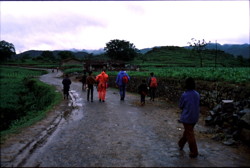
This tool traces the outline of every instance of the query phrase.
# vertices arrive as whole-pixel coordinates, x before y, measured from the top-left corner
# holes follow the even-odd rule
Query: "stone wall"
[[[196,81],[196,90],[200,93],[201,97],[201,105],[204,105],[210,108],[212,108],[223,100],[228,99],[234,100],[236,102],[240,101],[249,100],[250,96],[250,84],[240,84],[242,85],[234,84],[229,84],[225,82],[200,81],[198,81],[200,80]],[[159,97],[164,97],[172,101],[177,102],[179,101],[181,94],[185,91],[183,88],[184,80],[171,79],[167,78],[157,78],[158,82],[158,87],[156,92],[156,96]],[[142,80],[142,79],[146,79],[148,78],[138,77],[131,77],[131,80],[128,85],[127,90],[131,92],[136,92],[137,94],[137,88],[140,84]],[[110,75],[109,86],[111,87],[115,87],[115,78],[117,77],[111,76]]]

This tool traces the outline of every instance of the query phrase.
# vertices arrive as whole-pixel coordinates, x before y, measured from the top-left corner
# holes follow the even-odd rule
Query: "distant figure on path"
[[[147,83],[146,85],[146,80],[142,80],[142,83],[139,85],[138,90],[138,91],[141,96],[141,105],[145,105],[145,98],[148,92]]]
[[[198,121],[200,110],[199,106],[200,104],[200,96],[198,92],[194,90],[195,88],[195,82],[193,78],[187,78],[185,82],[185,87],[186,91],[182,94],[179,104],[179,106],[182,110],[181,116],[180,118],[180,122],[182,122],[184,127],[184,132],[182,137],[179,141],[178,143],[180,150],[182,150],[188,141],[190,152],[189,156],[193,158],[197,157],[198,155],[198,151],[194,133],[194,127],[195,125]]]
[[[93,86],[96,82],[95,78],[96,77],[92,76],[92,70],[91,72],[90,70],[89,75],[86,80],[86,84],[88,85],[87,97],[87,101],[89,101],[89,96],[91,92],[91,102],[93,102],[93,96],[94,86]]]
[[[71,80],[69,78],[68,74],[66,74],[65,77],[62,82],[63,86],[64,98],[65,100],[67,98],[68,100],[70,86],[71,84]]]
[[[129,75],[122,69],[118,74],[116,78],[116,84],[119,88],[120,98],[120,100],[124,100],[125,98],[126,87],[130,79]]]
[[[108,76],[105,72],[105,70],[103,70],[100,74],[96,76],[96,80],[98,83],[98,89],[97,87],[98,93],[99,101],[105,102],[106,90],[107,88]]]
[[[150,94],[150,100],[153,101],[154,101],[155,97],[155,94],[157,86],[158,86],[157,79],[154,75],[153,71],[151,74],[150,72],[150,77],[148,79],[148,83]]]

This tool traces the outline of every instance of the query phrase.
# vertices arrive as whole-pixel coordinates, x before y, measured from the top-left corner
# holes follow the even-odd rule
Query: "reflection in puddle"
[[[71,98],[71,99],[68,104],[69,107],[71,107],[73,108],[69,111],[65,111],[63,115],[64,119],[67,121],[72,121],[81,120],[79,119],[83,118],[83,111],[82,106],[83,108],[82,98],[80,98],[79,93],[78,94],[75,90],[71,90],[70,89],[69,94]]]

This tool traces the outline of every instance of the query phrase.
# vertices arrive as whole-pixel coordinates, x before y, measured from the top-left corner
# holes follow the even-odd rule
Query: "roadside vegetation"
[[[59,103],[62,99],[61,93],[55,91],[54,87],[43,83],[39,81],[37,77],[47,72],[42,71],[30,70],[21,68],[0,66],[0,72],[1,70],[0,79],[1,84],[0,89],[1,94],[0,97],[1,102],[0,106],[1,114],[1,137],[10,133],[17,132],[21,128],[29,126],[42,119],[46,116],[46,114],[54,105]]]

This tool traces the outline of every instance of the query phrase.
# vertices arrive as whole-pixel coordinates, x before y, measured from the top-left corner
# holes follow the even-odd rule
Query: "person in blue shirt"
[[[195,90],[195,82],[193,78],[190,77],[185,80],[185,86],[186,90],[182,95],[180,99],[179,106],[182,111],[179,122],[183,123],[184,128],[184,132],[182,137],[181,138],[178,143],[180,150],[182,150],[188,141],[190,152],[189,156],[193,158],[197,157],[198,155],[198,151],[196,142],[194,134],[194,127],[195,125],[198,121],[200,110],[199,105],[200,107],[200,97],[199,93]]]
[[[130,79],[129,75],[122,69],[118,74],[116,78],[116,84],[119,88],[120,98],[120,100],[124,100],[125,98],[126,87],[128,83],[128,82]]]

